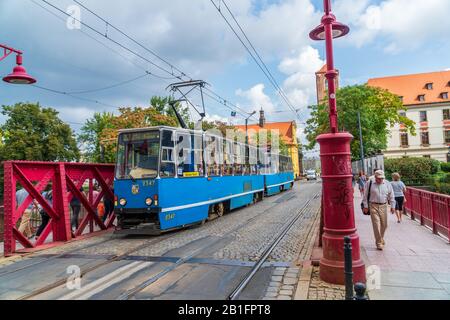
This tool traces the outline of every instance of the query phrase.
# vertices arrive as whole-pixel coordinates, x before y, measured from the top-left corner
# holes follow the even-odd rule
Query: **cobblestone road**
[[[156,237],[128,237],[106,234],[45,251],[28,257],[19,262],[0,269],[0,279],[14,273],[14,268],[26,270],[27,265],[34,265],[33,271],[39,272],[39,260],[35,259],[52,256],[56,263],[60,263],[60,254],[95,257],[99,259],[131,253],[133,257],[148,258],[179,258],[192,249],[197,259],[206,259],[216,272],[218,263],[223,265],[220,271],[229,277],[233,286],[246,271],[252,262],[256,261],[267,246],[281,230],[283,226],[295,216],[306,202],[320,192],[321,187],[320,183],[297,183],[294,190],[275,196],[267,198],[263,201],[243,209],[236,210],[219,219],[209,222],[202,226],[182,230]],[[317,221],[320,200],[311,201],[310,206],[278,245],[269,258],[274,268],[264,268],[266,276],[261,276],[262,280],[253,285],[253,293],[246,295],[251,298],[264,298],[293,299],[300,268],[295,264],[307,255],[309,240],[314,226]],[[173,292],[167,289],[167,295],[158,291],[158,298],[196,298],[195,294],[188,292]],[[183,283],[183,278],[187,278],[196,272],[188,272],[167,288],[173,288]],[[148,294],[141,297],[150,299],[156,297],[152,292],[152,286],[149,286]],[[149,276],[144,269],[141,280],[138,276],[134,282],[138,283]],[[124,279],[124,287],[133,287],[131,279]],[[211,272],[212,267],[208,269],[205,264],[201,268],[206,268],[202,273]],[[203,286],[208,286],[208,281],[202,278]],[[5,289],[0,287],[0,296]],[[211,298],[224,298],[219,295]],[[188,279],[192,282],[200,279]],[[46,263],[42,263],[42,269]],[[47,298],[53,298],[50,294]],[[30,277],[34,276],[32,271]]]

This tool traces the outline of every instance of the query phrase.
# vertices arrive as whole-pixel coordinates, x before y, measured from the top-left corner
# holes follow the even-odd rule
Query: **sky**
[[[108,24],[79,6],[72,0],[0,0],[0,43],[23,50],[24,66],[37,80],[40,87],[67,93],[94,90],[95,92],[69,95],[56,93],[31,86],[15,86],[0,82],[0,105],[10,105],[20,102],[38,102],[43,106],[57,108],[62,119],[68,122],[77,133],[84,122],[96,112],[107,111],[117,113],[117,107],[148,106],[151,96],[171,94],[165,89],[170,83],[179,81],[172,74],[172,68],[110,26],[118,27],[128,35],[191,78],[207,81],[208,88],[230,102],[226,107],[205,96],[207,119],[244,123],[243,116],[231,117],[231,110],[251,112],[265,109],[267,121],[298,121],[298,135],[302,136],[305,121],[308,117],[307,106],[316,102],[315,74],[326,61],[324,43],[310,40],[308,34],[319,23],[323,13],[323,0],[123,0],[119,1],[95,0],[77,0],[82,4],[107,20]],[[338,21],[349,25],[351,30],[349,35],[334,42],[336,67],[340,72],[340,85],[364,84],[369,78],[445,70],[450,68],[450,44],[448,33],[450,22],[446,15],[450,10],[450,0],[333,0],[332,7]],[[226,18],[233,24],[233,19],[226,9],[230,9],[292,105],[299,110],[300,122],[233,33],[214,5],[219,6]],[[15,64],[14,56],[10,56],[0,63],[0,76],[8,75]],[[95,32],[53,8],[45,1],[76,17],[101,33]],[[194,104],[201,105],[200,95],[196,93],[190,96]],[[192,120],[198,120],[199,116],[191,107]],[[137,78],[125,84],[104,90],[99,89],[116,85]],[[5,117],[0,115],[0,123],[4,123]],[[256,115],[250,122],[258,120]],[[137,54],[132,54],[124,46]]]

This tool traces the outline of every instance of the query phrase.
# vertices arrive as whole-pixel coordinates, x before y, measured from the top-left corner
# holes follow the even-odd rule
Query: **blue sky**
[[[288,110],[265,77],[243,48],[209,0],[184,1],[180,0],[133,0],[127,1],[79,0],[84,4],[143,43],[193,78],[202,79],[211,84],[211,89],[249,112],[264,107],[269,121],[286,121],[295,119],[292,112],[274,113]],[[448,40],[450,0],[335,0],[332,5],[338,20],[351,26],[350,35],[335,42],[335,64],[340,71],[342,85],[362,83],[373,77],[444,70],[450,68],[450,44]],[[67,29],[65,16],[39,0],[2,0],[0,4],[0,18],[1,42],[24,51],[24,65],[30,73],[37,78],[40,86],[67,92],[100,88],[137,77],[147,70],[157,74],[167,76],[147,63],[84,27],[79,30]],[[226,0],[229,6],[293,105],[301,109],[303,119],[307,118],[306,107],[315,101],[314,72],[325,62],[324,43],[309,41],[308,32],[319,23],[322,12],[322,0],[280,0],[274,1]],[[42,105],[56,108],[64,121],[69,121],[76,131],[94,112],[105,111],[115,112],[118,106],[147,106],[151,96],[167,94],[165,88],[169,82],[150,76],[123,86],[90,94],[78,95],[79,99],[44,91],[30,86],[12,86],[2,82],[0,86],[0,104],[11,104],[24,101],[39,101]],[[206,98],[206,108],[210,119],[229,119],[230,110]],[[150,59],[149,54],[109,27],[107,35]],[[106,33],[106,25],[82,9],[80,20]],[[9,74],[15,64],[14,57],[10,56],[0,63],[0,75]],[[47,0],[65,11],[76,3],[70,0]],[[111,106],[86,101],[81,99],[91,99],[103,102]],[[242,118],[235,118],[233,123],[243,123]],[[201,102],[198,96],[192,96],[195,103]],[[198,118],[192,110],[193,120]]]

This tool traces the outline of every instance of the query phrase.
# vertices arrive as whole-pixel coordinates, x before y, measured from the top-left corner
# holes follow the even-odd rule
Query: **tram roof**
[[[203,131],[190,129],[186,129],[178,127],[160,126],[152,126],[154,127],[135,128],[125,129],[121,129],[120,128],[119,133],[128,133],[141,132],[155,130],[159,130],[163,129],[179,131],[188,132],[203,133]]]

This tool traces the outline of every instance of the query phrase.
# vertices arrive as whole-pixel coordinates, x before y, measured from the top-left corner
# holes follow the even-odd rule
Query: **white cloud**
[[[249,112],[260,110],[261,108],[268,112],[274,111],[274,105],[269,96],[264,93],[265,85],[263,84],[258,84],[248,90],[244,91],[241,89],[236,90],[236,95],[246,98],[250,104],[249,108]]]
[[[384,39],[388,42],[384,49],[387,53],[396,53],[410,49],[415,49],[424,44],[427,40],[432,39],[436,42],[447,40],[450,27],[450,20],[447,16],[450,9],[450,1],[446,0],[385,0],[376,5],[369,5],[369,1],[363,1],[355,7],[357,1],[353,0],[339,0],[336,6],[340,15],[337,19],[343,22],[351,24],[353,30],[345,41],[359,47],[369,44],[378,39]]]
[[[316,82],[315,73],[321,69],[325,62],[320,57],[318,50],[308,46],[303,48],[298,55],[288,58],[282,60],[278,69],[289,77],[284,82],[283,87],[293,105],[297,108],[301,109],[300,113],[304,119],[307,117],[307,106],[315,102],[316,96]]]

